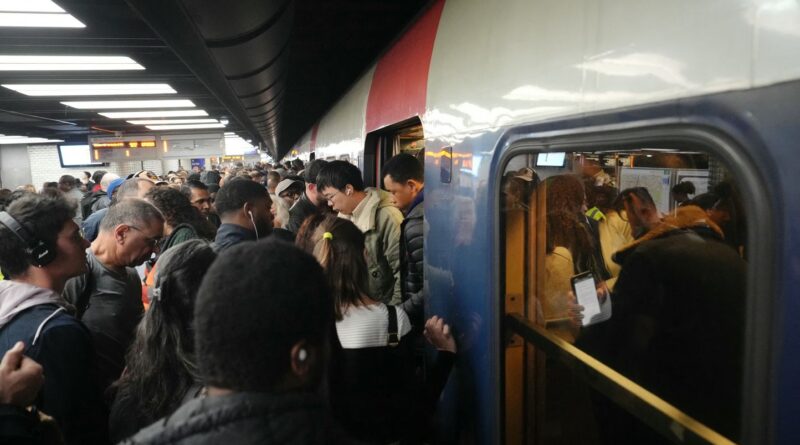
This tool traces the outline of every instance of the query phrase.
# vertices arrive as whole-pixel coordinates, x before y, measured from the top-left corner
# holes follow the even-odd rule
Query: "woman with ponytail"
[[[330,402],[333,414],[350,435],[359,440],[371,443],[417,443],[425,435],[432,412],[452,366],[456,346],[447,324],[436,316],[426,322],[424,335],[441,352],[425,383],[416,373],[411,332],[411,323],[406,313],[400,308],[383,304],[367,294],[368,281],[364,235],[352,222],[329,214],[320,224],[315,233],[314,255],[323,267],[333,299],[336,322],[329,373]]]

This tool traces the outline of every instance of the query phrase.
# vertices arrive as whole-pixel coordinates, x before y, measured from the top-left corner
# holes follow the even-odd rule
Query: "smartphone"
[[[577,303],[584,307],[582,324],[585,326],[593,323],[593,319],[602,313],[595,285],[595,281],[591,272],[586,272],[575,275],[571,279],[572,288],[577,300]]]

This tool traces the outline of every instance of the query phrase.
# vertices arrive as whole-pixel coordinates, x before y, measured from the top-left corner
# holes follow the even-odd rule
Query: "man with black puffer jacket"
[[[401,226],[400,254],[401,264],[401,289],[402,301],[400,305],[409,316],[413,325],[419,327],[424,320],[424,307],[425,293],[423,287],[424,279],[424,204],[424,172],[422,164],[412,155],[403,153],[391,158],[384,167],[383,172],[385,189],[391,193],[394,205],[403,212],[405,216]]]

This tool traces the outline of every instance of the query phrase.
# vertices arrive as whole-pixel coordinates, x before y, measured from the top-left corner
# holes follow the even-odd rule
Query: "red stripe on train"
[[[375,70],[367,102],[366,115],[366,131],[368,132],[423,114],[425,110],[428,75],[435,37],[445,0],[438,0],[429,9],[394,45],[379,61]]]

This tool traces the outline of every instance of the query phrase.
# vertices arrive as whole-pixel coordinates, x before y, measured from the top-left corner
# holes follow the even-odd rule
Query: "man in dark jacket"
[[[678,208],[676,214],[665,217],[661,222],[654,223],[641,215],[655,212],[655,207],[629,190],[621,192],[633,230],[641,234],[636,241],[615,254],[614,259],[623,266],[612,297],[613,315],[608,323],[604,347],[596,352],[599,358],[668,402],[731,439],[737,442],[742,378],[742,363],[746,265],[736,252],[723,242],[722,231],[699,207],[691,205]],[[639,444],[649,442],[648,438],[638,436],[633,440]],[[632,437],[628,432],[621,432],[628,438]]]
[[[383,169],[384,181],[384,187],[391,193],[394,204],[404,213],[404,219],[401,225],[400,256],[401,260],[401,289],[402,301],[401,306],[409,316],[415,326],[420,326],[424,319],[424,244],[424,204],[424,172],[422,164],[413,156],[408,154],[399,154],[388,161]]]
[[[325,160],[319,159],[311,162],[304,171],[305,191],[300,198],[289,211],[290,216],[289,222],[285,228],[292,232],[296,233],[305,220],[311,215],[328,211],[326,200],[322,196],[317,189],[317,176],[319,172],[327,163]]]
[[[262,186],[246,178],[234,178],[226,183],[219,191],[216,197],[215,205],[222,223],[218,230],[215,242],[219,249],[223,250],[245,241],[253,241],[270,236],[272,229],[271,199]]]
[[[14,201],[5,212],[0,213],[0,268],[8,279],[0,283],[0,350],[6,351],[22,341],[26,348],[25,354],[43,367],[46,378],[37,404],[38,408],[55,418],[68,444],[104,443],[106,439],[106,414],[94,368],[95,359],[91,336],[86,327],[70,314],[72,307],[60,296],[67,280],[86,271],[86,249],[89,245],[81,236],[79,228],[73,221],[74,209],[66,200],[31,194]]]
[[[223,252],[206,273],[196,300],[194,325],[197,364],[200,379],[206,383],[208,396],[189,401],[170,416],[144,429],[124,443],[137,444],[163,443],[180,444],[335,444],[348,442],[334,425],[323,401],[316,393],[323,374],[327,336],[333,325],[333,312],[322,269],[314,258],[292,245],[276,240],[263,240],[256,243],[243,243]]]

